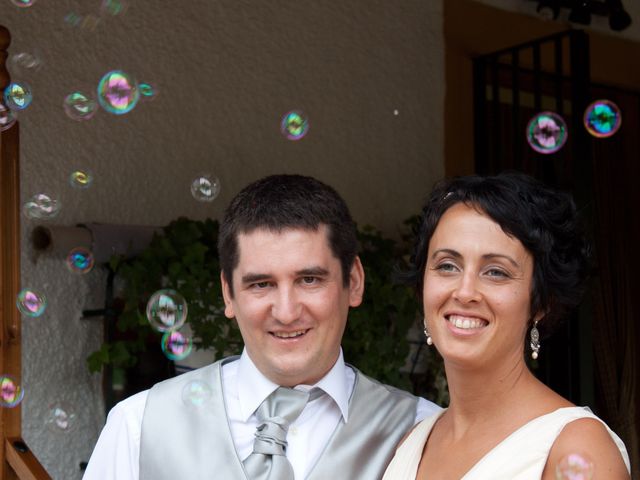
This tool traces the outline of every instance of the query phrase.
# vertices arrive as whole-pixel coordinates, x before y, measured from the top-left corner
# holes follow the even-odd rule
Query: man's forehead
[[[237,238],[239,243],[244,240],[259,237],[272,236],[276,237],[285,235],[290,233],[297,232],[304,234],[314,235],[320,231],[325,233],[328,243],[328,228],[326,224],[320,224],[315,227],[304,227],[300,226],[292,227],[287,226],[285,227],[274,227],[264,226],[256,227],[239,231]]]

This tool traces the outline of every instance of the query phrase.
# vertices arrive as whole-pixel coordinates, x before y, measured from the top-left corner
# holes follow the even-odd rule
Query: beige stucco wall
[[[162,226],[180,215],[217,218],[232,195],[248,182],[269,173],[292,172],[314,175],[336,187],[347,199],[359,224],[372,224],[395,237],[404,218],[417,211],[431,184],[443,175],[442,140],[444,84],[442,24],[442,2],[370,0],[303,2],[230,0],[179,2],[153,0],[133,2],[122,16],[102,17],[95,28],[69,25],[64,19],[70,12],[84,18],[98,14],[101,1],[39,0],[31,8],[19,9],[6,0],[0,3],[0,22],[12,31],[11,53],[37,53],[44,63],[39,71],[20,75],[33,88],[33,104],[20,115],[22,198],[43,192],[57,196],[64,206],[55,223],[63,225],[92,222]],[[80,278],[67,271],[60,259],[34,255],[27,240],[37,221],[23,219],[22,284],[43,291],[49,299],[48,311],[38,319],[25,318],[23,332],[24,438],[55,479],[80,479],[78,464],[88,458],[103,422],[99,375],[88,375],[84,358],[101,343],[102,322],[79,320],[81,309],[102,307],[105,276],[100,267]],[[101,76],[111,69],[123,69],[157,86],[161,92],[154,102],[142,103],[127,115],[117,116],[101,111],[89,122],[77,123],[64,116],[62,101],[71,90],[94,90]],[[189,190],[190,180],[201,171],[212,171],[221,179],[222,193],[212,204],[194,202]],[[297,143],[286,140],[278,133],[281,114],[294,108],[307,112],[311,126],[307,137]],[[63,402],[74,407],[76,429],[68,435],[43,428],[49,404]],[[95,175],[95,184],[84,192],[69,188],[67,177],[75,166],[89,167]]]

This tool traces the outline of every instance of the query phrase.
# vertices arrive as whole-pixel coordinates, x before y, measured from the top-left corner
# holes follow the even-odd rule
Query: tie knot
[[[279,387],[262,403],[257,412],[258,419],[262,421],[273,418],[276,424],[282,425],[285,430],[288,429],[288,425],[298,417],[306,405],[309,399],[309,393],[285,387]],[[285,424],[281,421],[276,420],[276,418],[283,419]]]

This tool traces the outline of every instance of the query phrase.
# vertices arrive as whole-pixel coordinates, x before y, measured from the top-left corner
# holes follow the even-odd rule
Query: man
[[[245,345],[242,356],[228,358],[203,368],[172,378],[119,403],[111,412],[86,470],[85,479],[155,480],[172,479],[277,480],[380,479],[400,439],[419,420],[439,409],[434,404],[372,380],[344,363],[340,345],[350,308],[361,304],[364,287],[364,271],[358,255],[355,225],[342,198],[330,187],[313,178],[295,175],[275,175],[251,183],[232,200],[221,223],[218,244],[226,317],[237,320]],[[196,405],[184,401],[184,391],[193,387],[195,381],[201,394]]]

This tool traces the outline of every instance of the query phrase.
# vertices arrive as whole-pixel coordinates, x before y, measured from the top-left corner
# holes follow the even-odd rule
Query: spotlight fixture
[[[558,0],[542,0],[538,2],[536,10],[539,16],[546,20],[555,20],[558,18],[560,11],[560,6]]]
[[[591,22],[591,12],[589,6],[589,2],[586,0],[577,0],[571,10],[568,19],[571,22],[585,25],[589,25]]]
[[[607,4],[609,8],[609,25],[612,30],[617,31],[621,31],[629,27],[632,22],[630,15],[626,12],[622,4],[622,0],[607,0]]]

